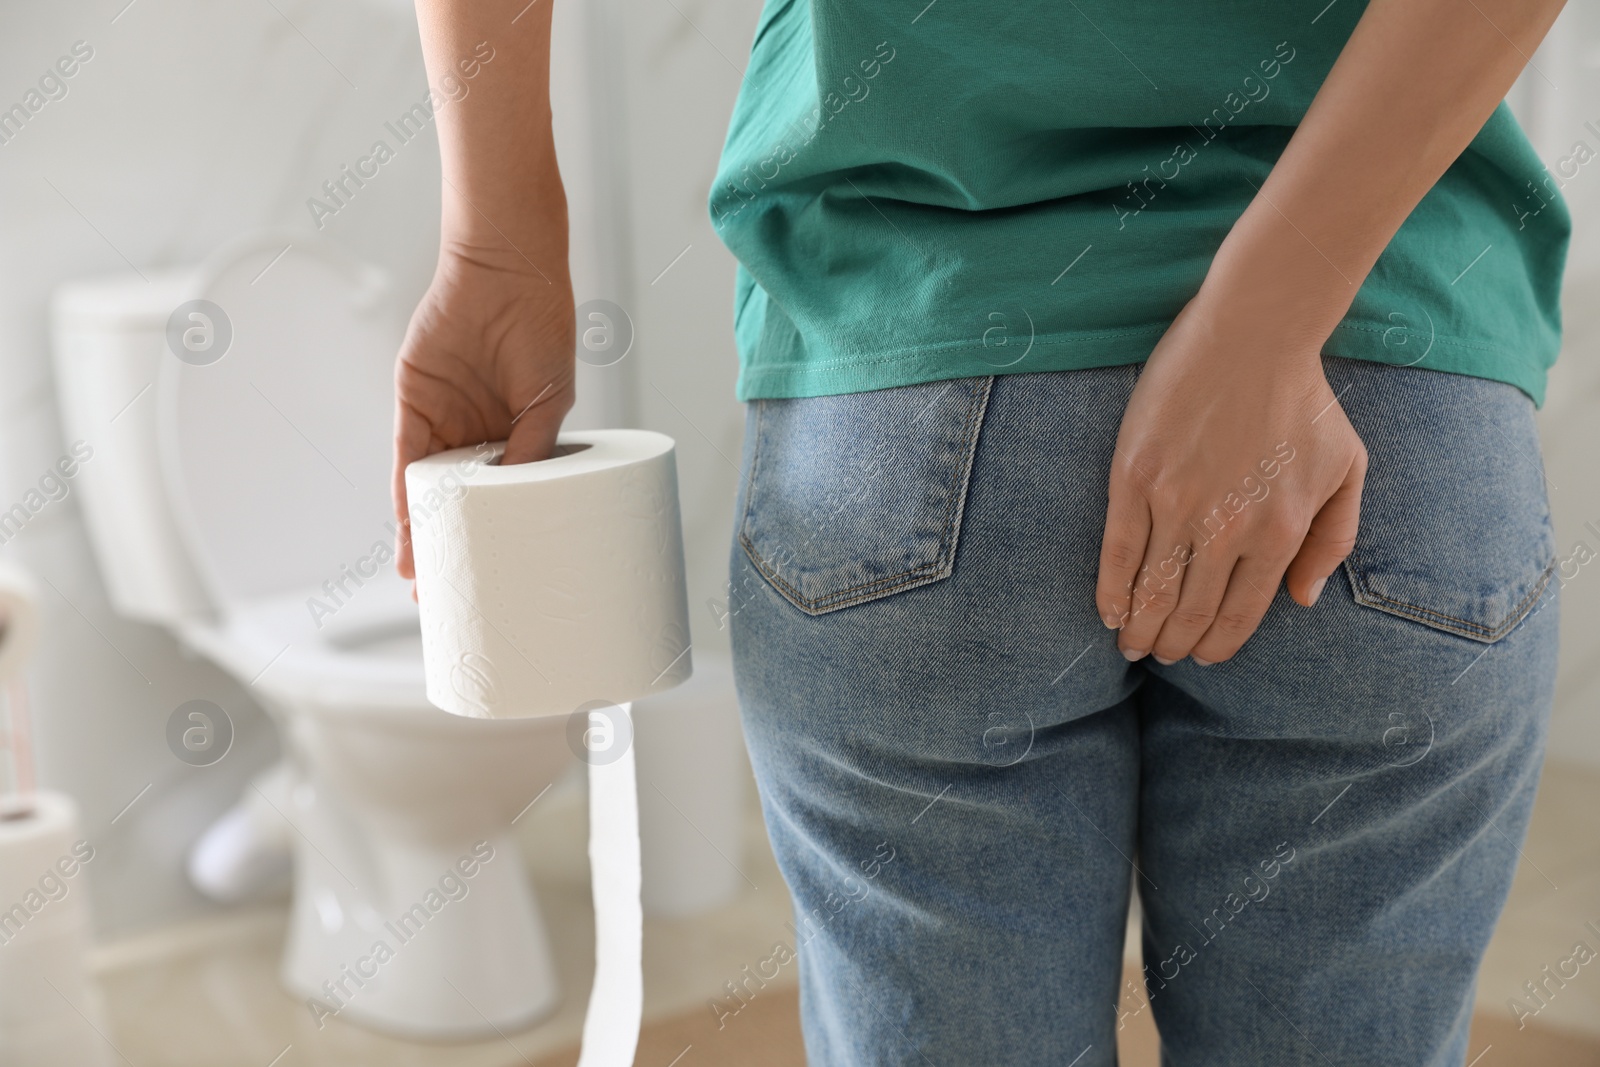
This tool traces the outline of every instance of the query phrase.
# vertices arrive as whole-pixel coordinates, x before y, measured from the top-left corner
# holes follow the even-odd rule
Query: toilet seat
[[[410,710],[431,718],[444,714],[427,702],[417,609],[409,594],[410,583],[384,574],[370,580],[330,616],[319,609],[330,601],[323,590],[300,590],[236,605],[219,622],[192,622],[181,631],[186,642],[223,665],[241,681],[301,705],[341,714],[380,712],[391,715]]]

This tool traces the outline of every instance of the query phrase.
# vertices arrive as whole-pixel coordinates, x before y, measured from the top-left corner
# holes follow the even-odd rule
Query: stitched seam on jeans
[[[803,597],[798,590],[783,579],[775,572],[768,571],[758,557],[758,553],[749,539],[741,536],[741,544],[757,567],[758,571],[800,606],[809,607],[822,605],[833,599],[860,590],[869,591],[864,595],[869,596],[878,591],[874,587],[886,582],[891,582],[906,576],[919,576],[926,571],[940,568],[944,562],[941,557],[910,569],[833,592],[821,597],[810,599]]]
[[[912,585],[939,577],[937,571],[944,566],[944,560],[937,560],[897,574],[812,600],[804,599],[786,583],[769,575],[769,579],[796,605],[809,612],[819,612],[824,609],[837,609],[871,599],[904,586]],[[855,590],[864,590],[856,595],[835,603],[835,599]],[[894,584],[883,585],[886,581]]]
[[[977,432],[994,377],[989,375],[970,404],[962,432],[965,470],[948,506],[937,559],[900,572],[833,592],[821,597],[807,599],[789,583],[765,566],[746,531],[741,531],[740,542],[752,564],[787,599],[809,613],[820,613],[821,609],[835,610],[871,599],[904,586],[942,576],[936,573],[953,564],[953,552],[946,558],[957,517],[959,505],[963,503],[974,457]],[[752,504],[747,499],[746,518]],[[758,460],[760,442],[758,437],[756,456]],[[754,481],[754,460],[752,466],[752,486]]]
[[[954,503],[954,497],[947,511],[938,554],[934,560],[900,572],[833,592],[821,597],[809,599],[775,573],[769,573],[759,560],[755,562],[758,570],[783,591],[799,606],[804,608],[841,607],[847,604],[829,604],[834,600],[862,590],[867,591],[858,597],[849,597],[848,601],[853,603],[884,591],[873,587],[905,578],[908,582],[930,570],[936,571],[943,567]],[[974,402],[969,409],[962,433],[970,440],[969,430],[974,412],[980,405]],[[753,546],[746,538],[742,538],[748,554]]]
[[[1365,579],[1357,570],[1356,558],[1353,552],[1346,565],[1357,586],[1357,601],[1366,605],[1385,610],[1461,636],[1483,638],[1491,643],[1508,634],[1522,619],[1546,587],[1556,565],[1555,559],[1547,565],[1532,589],[1511,611],[1499,626],[1492,629],[1487,626],[1372,591]]]
[[[947,509],[938,557],[933,561],[902,572],[820,597],[808,602],[812,608],[836,609],[874,598],[905,585],[915,584],[918,580],[934,581],[953,567],[953,542],[958,528],[974,456],[976,439],[993,379],[989,375],[971,406],[963,430],[962,452],[965,456],[964,472]],[[856,590],[866,590],[842,602],[833,603],[837,598]],[[881,588],[870,588],[903,577],[907,579]],[[934,571],[931,577],[921,572]]]
[[[740,524],[740,543],[748,543],[748,533],[750,514],[753,504],[753,489],[760,459],[761,449],[761,431],[766,404],[765,399],[757,399],[755,426],[754,431],[755,437],[750,470],[745,488],[745,505]]]
[[[1520,617],[1547,582],[1552,564],[1548,565],[1535,586],[1507,616],[1498,627],[1491,628],[1483,624],[1372,591],[1363,578],[1361,583],[1363,595],[1375,601],[1381,601],[1391,606],[1407,609],[1431,618],[1458,623],[1467,629],[1487,635],[1505,632]]]

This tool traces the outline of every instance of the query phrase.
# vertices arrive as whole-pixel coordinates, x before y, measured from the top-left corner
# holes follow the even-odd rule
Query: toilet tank
[[[163,479],[157,428],[156,380],[162,359],[174,359],[167,345],[167,322],[173,311],[193,295],[198,273],[183,270],[134,276],[123,275],[63,283],[53,294],[50,311],[51,343],[60,414],[67,442],[83,441],[91,451],[75,478],[91,543],[113,606],[123,615],[162,625],[210,612],[212,605],[182,543]]]

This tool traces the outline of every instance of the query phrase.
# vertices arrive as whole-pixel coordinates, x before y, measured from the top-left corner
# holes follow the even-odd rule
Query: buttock
[[[1532,615],[1553,614],[1559,576],[1531,402],[1511,386],[1463,376],[1329,358],[1326,373],[1371,457],[1355,551],[1329,583],[1343,592],[1307,610],[1278,590],[1261,628],[1232,661],[1212,667],[1125,663],[1094,611],[1093,592],[1116,429],[1138,375],[1135,367],[970,378],[843,396],[751,402],[728,595],[717,618],[755,660],[794,673],[785,684],[844,685],[844,675],[869,662],[893,687],[852,677],[849,684],[892,727],[912,694],[936,692],[983,723],[989,714],[1039,727],[1100,710],[1126,697],[1152,671],[1214,707],[1240,735],[1324,736],[1354,727],[1346,717],[1317,715],[1345,687],[1378,694],[1407,712],[1439,710],[1462,695],[1456,677],[1539,645],[1520,670],[1549,673],[1553,646],[1547,638],[1509,640]],[[984,759],[983,730],[925,740],[941,758]],[[1242,503],[1257,509],[1275,506],[1270,478]],[[1292,437],[1276,455],[1280,469],[1297,455]]]

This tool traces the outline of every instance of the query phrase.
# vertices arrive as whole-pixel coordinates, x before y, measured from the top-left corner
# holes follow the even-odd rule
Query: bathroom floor
[[[582,780],[558,782],[517,824],[526,853],[540,857],[533,877],[565,995],[554,1014],[536,1026],[473,1043],[423,1044],[377,1034],[333,1017],[319,1027],[310,1009],[279,986],[277,969],[288,917],[285,906],[254,909],[114,944],[97,950],[95,966],[105,998],[112,1039],[124,1063],[141,1067],[524,1067],[578,1043],[594,961]],[[754,885],[713,916],[685,920],[647,919],[645,931],[645,1008],[647,1023],[703,1011],[711,993],[768,952],[790,918],[787,893],[769,850],[757,815],[747,825],[749,841],[739,869]]]
[[[580,789],[553,790],[521,824],[528,851],[540,857],[535,879],[567,995],[553,1017],[533,1028],[470,1044],[424,1045],[378,1035],[332,1018],[319,1030],[309,1010],[279,987],[276,971],[287,915],[282,905],[243,912],[104,946],[94,961],[107,1002],[111,1038],[123,1063],[136,1067],[573,1067],[593,961]],[[1481,974],[1470,1065],[1481,1067],[1600,1067],[1600,972],[1586,966],[1539,1005],[1528,1000],[1524,985],[1570,956],[1577,940],[1600,949],[1600,939],[1584,923],[1600,923],[1600,841],[1591,814],[1600,808],[1600,773],[1555,764],[1548,768],[1510,902]],[[792,968],[780,975],[720,1030],[707,1004],[723,985],[785,937],[790,916],[785,889],[754,816],[742,871],[755,886],[713,916],[682,920],[646,919],[645,1029],[636,1061],[642,1067],[803,1066]],[[1156,1067],[1157,1045],[1148,1010],[1130,1017],[1119,1038],[1122,1067]],[[1521,1030],[1507,1002],[1512,997],[1540,1010]],[[1137,971],[1137,948],[1130,955],[1130,976]]]

